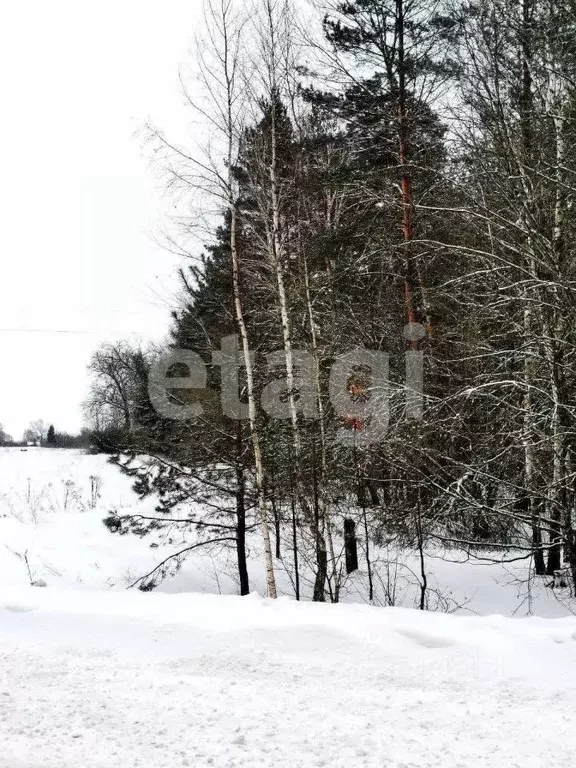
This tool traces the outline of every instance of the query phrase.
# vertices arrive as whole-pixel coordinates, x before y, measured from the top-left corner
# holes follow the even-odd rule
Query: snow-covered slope
[[[108,463],[105,456],[91,456],[78,451],[35,449],[0,449],[0,585],[28,585],[31,579],[45,582],[49,589],[65,586],[80,589],[123,589],[170,554],[191,542],[177,529],[171,530],[158,548],[150,548],[151,539],[112,535],[101,522],[110,511],[152,513],[155,500],[138,501],[131,488],[131,480]],[[552,617],[571,615],[573,607],[566,593],[546,589],[542,580],[529,580],[527,561],[519,561],[505,566],[473,560],[465,562],[456,552],[429,551],[426,564],[431,603],[439,609],[465,613]],[[168,578],[158,589],[164,593],[203,592],[238,594],[234,550],[217,547],[209,550],[197,550],[190,555],[176,578]],[[377,604],[385,604],[384,592],[393,593],[395,606],[413,607],[419,599],[417,558],[414,553],[391,550],[372,549]],[[259,536],[257,531],[250,541],[249,571],[252,590],[265,594],[265,579],[259,549]],[[364,563],[360,558],[360,571],[345,584],[341,595],[344,602],[366,602],[367,582]],[[278,562],[278,580],[280,593],[293,595],[292,581]],[[302,577],[304,591],[311,592],[312,578],[303,570]]]
[[[29,587],[0,592],[0,765],[4,768],[176,768],[183,765],[198,768],[317,768],[429,768],[540,768],[551,763],[556,768],[573,768],[576,751],[576,619],[549,620],[451,616],[400,609],[345,605],[335,606],[208,595],[179,595],[34,589]]]

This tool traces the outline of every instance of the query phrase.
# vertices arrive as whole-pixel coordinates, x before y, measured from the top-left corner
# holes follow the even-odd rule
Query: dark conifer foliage
[[[296,595],[337,601],[346,586],[362,578],[372,600],[382,545],[408,547],[419,554],[419,608],[437,606],[426,577],[426,556],[458,548],[471,557],[532,560],[537,574],[552,573],[566,560],[576,575],[574,428],[575,340],[571,315],[575,302],[573,202],[576,192],[575,63],[570,31],[576,28],[575,8],[564,0],[544,5],[530,0],[456,4],[421,0],[332,2],[323,20],[324,46],[315,43],[319,76],[299,65],[287,1],[261,0],[265,15],[251,25],[231,25],[240,42],[234,67],[245,67],[246,79],[216,78],[212,98],[214,125],[223,125],[227,155],[190,172],[190,154],[167,144],[173,183],[204,193],[215,187],[220,213],[212,237],[181,272],[181,307],[174,315],[168,348],[194,350],[208,366],[205,389],[170,391],[174,402],[198,402],[204,409],[200,418],[176,420],[158,414],[149,399],[148,371],[165,349],[144,352],[127,348],[102,350],[92,363],[95,382],[88,408],[102,444],[115,447],[119,466],[134,477],[139,494],[159,494],[158,514],[146,520],[111,516],[110,530],[141,534],[184,531],[185,546],[138,584],[149,589],[195,547],[230,547],[235,554],[240,592],[249,591],[248,552],[270,533],[275,565],[288,573]],[[330,391],[330,372],[338,356],[358,347],[390,354],[386,436],[369,444],[362,440],[371,420],[354,414],[354,404],[378,398],[372,370],[357,364],[346,382],[351,414],[337,410]],[[223,372],[218,356],[223,338],[238,336],[238,402],[244,417],[233,419],[222,405]],[[406,370],[423,362],[424,388],[421,403]],[[261,407],[274,380],[282,419]],[[312,400],[299,375],[306,364]],[[225,73],[239,72],[222,56]],[[245,356],[244,340],[254,355],[252,364]],[[226,16],[214,29],[226,30]],[[251,397],[259,406],[250,415]]]

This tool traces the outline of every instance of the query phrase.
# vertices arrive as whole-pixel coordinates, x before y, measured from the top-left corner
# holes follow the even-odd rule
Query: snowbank
[[[553,620],[448,616],[401,609],[346,605],[333,606],[237,597],[26,588],[0,591],[0,764],[8,768],[79,768],[253,767],[397,768],[439,766],[542,768],[551,755],[556,768],[571,768],[576,747],[576,618]]]

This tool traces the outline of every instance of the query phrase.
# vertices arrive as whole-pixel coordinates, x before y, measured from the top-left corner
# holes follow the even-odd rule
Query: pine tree
[[[46,441],[46,445],[50,447],[55,447],[57,443],[55,430],[54,425],[51,424],[48,429],[47,434]]]

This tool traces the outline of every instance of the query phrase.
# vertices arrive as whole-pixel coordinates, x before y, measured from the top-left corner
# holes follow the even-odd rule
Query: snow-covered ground
[[[0,767],[5,768],[110,768],[243,767],[418,768],[514,768],[573,768],[576,750],[576,618],[551,620],[453,616],[402,609],[347,605],[336,606],[223,596],[14,588],[0,591]]]
[[[190,557],[179,575],[151,594],[124,588],[165,555],[144,540],[111,535],[100,522],[109,510],[152,509],[153,501],[137,502],[126,479],[102,457],[66,451],[0,450],[0,768],[123,768],[234,767],[425,768],[517,768],[572,768],[576,763],[576,620],[551,591],[538,584],[527,601],[525,564],[509,567],[429,559],[430,581],[444,594],[451,592],[462,616],[350,603],[363,597],[361,588],[350,583],[345,603],[337,606],[225,595],[236,587],[224,553]],[[254,590],[264,588],[259,559],[249,561]],[[45,588],[29,586],[31,580],[47,583]],[[410,606],[410,592],[397,587]],[[410,567],[409,554],[399,568]]]
[[[0,449],[0,584],[27,585],[31,579],[45,582],[51,590],[58,587],[124,589],[166,557],[189,543],[178,528],[172,529],[157,548],[150,548],[155,539],[113,535],[101,522],[110,512],[153,514],[155,499],[139,501],[132,491],[131,480],[110,464],[104,455],[95,456],[76,451],[34,449]],[[467,560],[459,553],[430,551],[426,563],[431,606],[441,610],[465,613],[552,617],[570,616],[575,608],[565,592],[546,589],[542,580],[530,580],[527,560],[498,566],[481,560]],[[238,593],[235,552],[229,549],[214,548],[192,552],[176,576],[165,580],[158,588],[163,592],[176,593],[187,592]],[[372,549],[376,604],[386,604],[385,593],[392,594],[395,606],[414,607],[419,599],[417,556],[413,553]],[[259,535],[257,531],[250,540],[249,572],[252,590],[265,595],[265,577],[259,553]],[[342,595],[345,602],[366,602],[367,581],[364,560],[360,556],[360,571],[345,584]],[[293,595],[293,583],[279,564],[278,577],[280,593]],[[311,582],[303,572],[303,590],[311,592]]]

